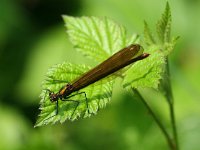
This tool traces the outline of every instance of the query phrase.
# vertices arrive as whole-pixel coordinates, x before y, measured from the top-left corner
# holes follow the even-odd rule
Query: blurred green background
[[[140,101],[136,101],[132,95],[123,91],[119,86],[115,89],[112,100],[108,106],[100,111],[97,115],[90,118],[72,122],[67,122],[61,125],[46,126],[38,128],[33,128],[35,122],[38,114],[40,86],[43,79],[48,68],[54,64],[66,61],[76,63],[80,63],[93,64],[75,51],[69,42],[65,30],[64,23],[61,17],[62,14],[77,16],[108,16],[126,27],[129,34],[135,32],[139,34],[143,33],[143,20],[147,21],[152,29],[155,29],[156,22],[164,11],[166,0],[153,0],[149,1],[135,0],[1,0],[0,3],[0,138],[0,150],[21,150],[25,149],[34,150],[54,150],[58,149],[67,150],[100,150],[104,149],[108,150],[143,150],[168,149],[165,139],[156,125]],[[200,51],[200,0],[169,0],[172,14],[172,35],[181,37],[176,46],[174,51],[170,56],[171,77],[172,81],[176,112],[180,146],[182,150],[199,150],[200,146],[199,142],[200,136],[200,63],[199,59]],[[170,132],[171,131],[169,120],[167,103],[154,92],[144,96],[156,111]]]

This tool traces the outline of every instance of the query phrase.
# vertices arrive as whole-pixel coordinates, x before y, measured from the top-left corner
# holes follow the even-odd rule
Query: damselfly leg
[[[88,100],[85,92],[79,92],[75,93],[75,94],[64,97],[58,97],[58,99],[52,102],[55,102],[55,110],[56,108],[55,113],[53,116],[51,116],[44,120],[44,122],[45,122],[51,118],[52,118],[59,114],[59,100],[62,101],[68,102],[75,103],[75,106],[72,113],[70,117],[70,119],[72,119],[81,101],[79,100],[74,100],[68,99],[74,97],[81,94],[84,94],[85,100],[86,110],[83,116],[84,116],[87,110],[88,114],[90,114],[89,108],[88,105]],[[44,102],[45,104],[46,96],[47,95],[49,95],[49,98],[52,93],[53,95],[53,92],[51,90],[47,89],[45,89],[46,93],[47,91],[48,93],[49,94],[45,93]]]

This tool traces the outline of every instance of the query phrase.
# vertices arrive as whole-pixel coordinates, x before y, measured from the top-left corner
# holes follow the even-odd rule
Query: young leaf
[[[171,51],[173,50],[176,43],[179,37],[173,38],[172,37],[172,41],[170,36],[171,28],[171,14],[169,4],[167,1],[166,6],[164,13],[163,13],[161,18],[158,22],[156,28],[157,26],[157,32],[158,38],[161,42],[162,43],[157,43],[151,33],[147,23],[145,21],[144,24],[144,42],[149,46],[155,45],[160,46],[161,49],[165,56],[168,56]]]
[[[160,40],[162,44],[168,42],[170,42],[170,38],[171,26],[171,14],[170,9],[168,1],[166,5],[165,11],[162,15],[161,19],[158,21],[157,26],[157,32],[159,39]]]
[[[74,101],[64,101],[58,100],[58,113],[56,116],[56,102],[51,102],[49,98],[49,90],[54,92],[58,92],[66,83],[70,83],[89,69],[90,68],[83,65],[76,65],[68,63],[62,63],[64,64],[60,64],[56,65],[48,70],[47,75],[47,80],[43,82],[42,86],[43,90],[40,96],[41,100],[40,105],[41,103],[41,112],[35,126],[41,126],[49,123],[53,124],[59,121],[62,123],[66,120],[72,120],[72,121],[79,118],[80,117],[84,117],[82,118],[88,117],[92,114],[96,114],[99,109],[99,108],[103,108],[110,100],[112,93],[112,86],[113,82],[108,78],[99,81],[85,88],[80,90],[79,92],[83,91],[86,92],[87,99],[88,103],[88,107],[87,108],[87,103],[84,94],[79,94],[68,99],[72,100]]]
[[[126,71],[126,75],[123,82],[123,87],[129,87],[127,88],[133,87],[131,88],[145,87],[149,87],[157,89],[164,70],[163,66],[165,63],[165,58],[163,53],[161,52],[159,47],[157,46],[153,46],[144,52],[150,53],[150,56],[147,58],[141,61],[135,63],[130,69]]]
[[[154,37],[153,37],[148,25],[146,21],[144,21],[144,42],[149,46],[155,44],[156,44]]]
[[[175,37],[174,36],[170,42],[169,44],[168,42],[163,44],[165,45],[162,47],[164,47],[164,51],[163,51],[165,56],[168,56],[174,48],[174,47],[176,44],[179,38],[179,36]]]
[[[67,33],[72,43],[78,51],[82,52],[82,53],[90,58],[99,62],[101,62],[107,58],[112,54],[131,43],[135,42],[138,38],[138,37],[134,35],[129,39],[127,39],[126,35],[126,31],[124,27],[116,23],[112,20],[105,17],[104,18],[92,17],[76,17],[65,16],[64,14],[63,18],[65,22],[67,30]]]

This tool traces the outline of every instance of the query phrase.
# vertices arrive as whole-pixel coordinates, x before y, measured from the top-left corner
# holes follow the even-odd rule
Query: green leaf
[[[112,54],[131,43],[136,42],[137,38],[139,37],[134,34],[132,37],[128,39],[126,35],[126,31],[124,27],[116,23],[112,20],[105,17],[101,18],[97,17],[75,17],[65,16],[64,14],[63,18],[66,25],[67,31],[67,33],[72,43],[78,51],[82,52],[84,55],[90,58],[99,62],[101,62],[107,58]]]
[[[175,37],[173,37],[171,41],[168,43],[169,42],[164,43],[164,47],[163,45],[164,48],[164,52],[163,50],[165,56],[167,56],[171,53],[175,46],[179,38],[179,36]]]
[[[146,21],[144,21],[144,42],[149,46],[155,44],[156,44],[155,40],[152,34]]]
[[[47,75],[47,80],[43,82],[42,87],[43,90],[40,96],[41,98],[41,112],[37,121],[36,126],[39,126],[50,123],[53,124],[58,121],[62,123],[66,120],[74,120],[80,117],[88,117],[92,114],[96,114],[99,108],[103,108],[110,99],[111,98],[113,79],[117,76],[122,77],[121,75],[128,67],[119,71],[112,76],[104,79],[92,84],[85,88],[78,91],[78,92],[85,91],[89,102],[87,104],[84,94],[81,94],[74,96],[66,100],[75,100],[73,101],[64,101],[58,100],[58,113],[56,116],[56,102],[51,102],[49,96],[49,92],[58,93],[62,87],[68,83],[73,83],[75,79],[79,78],[82,74],[86,72],[90,68],[83,65],[75,65],[67,63],[63,63],[55,66],[48,70]],[[83,53],[85,55],[97,61],[101,62],[106,59],[111,55],[121,49],[133,43],[139,43],[139,35],[133,34],[129,39],[126,34],[125,28],[117,24],[113,21],[105,17],[104,18],[90,17],[84,17],[76,18],[67,16],[63,16],[66,24],[67,30],[68,35],[76,49]],[[141,77],[136,75],[135,77]]]
[[[144,87],[148,87],[157,89],[160,82],[160,79],[162,78],[162,74],[164,71],[164,69],[163,65],[165,64],[165,58],[163,53],[161,52],[159,47],[155,45],[153,46],[144,51],[151,54],[150,55],[148,58],[147,58],[141,61],[136,62],[130,69],[126,71],[126,75],[123,82],[123,87],[128,87],[128,88],[132,87],[133,88]]]
[[[169,44],[170,40],[171,24],[171,14],[170,9],[168,1],[166,5],[165,11],[162,15],[161,19],[158,21],[157,26],[157,32],[159,39],[160,40],[162,44],[168,42]]]
[[[156,41],[151,32],[147,23],[144,20],[144,41],[148,47],[149,46],[155,45],[159,46],[162,51],[166,57],[167,57],[174,48],[175,45],[179,37],[176,37],[171,39],[170,35],[171,29],[171,15],[169,3],[167,1],[166,6],[164,13],[163,13],[161,18],[158,22],[156,27],[157,31],[157,35],[160,42],[161,43],[156,42]]]
[[[76,107],[77,103],[76,102],[64,101],[59,100],[58,111],[58,113],[55,117],[56,111],[56,104],[55,102],[51,102],[49,98],[49,91],[45,90],[46,89],[56,93],[57,92],[67,83],[70,83],[80,76],[85,72],[90,69],[90,68],[84,65],[76,65],[68,63],[62,63],[64,64],[59,64],[54,66],[48,70],[47,75],[47,80],[44,81],[42,85],[42,89],[44,89],[41,94],[40,96],[41,100],[40,105],[41,103],[41,112],[35,126],[41,126],[49,123],[53,124],[59,121],[62,123],[66,120],[72,120],[72,121],[79,118],[80,117],[84,117],[82,118],[88,117],[92,114],[96,114],[99,109],[102,108],[110,101],[112,93],[112,89],[113,81],[108,78],[99,81],[87,87],[80,90],[79,92],[83,91],[87,93],[86,94],[88,102],[88,110],[86,103],[84,94],[81,94],[71,97],[70,100],[75,100],[79,102],[79,104],[77,108]],[[88,112],[89,109],[89,114]]]
[[[133,34],[128,38],[126,38],[126,46],[130,45],[134,43],[140,43],[140,39],[139,35],[135,34]]]

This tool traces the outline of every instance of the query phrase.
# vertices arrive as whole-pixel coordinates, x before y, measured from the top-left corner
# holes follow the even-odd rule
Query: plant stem
[[[171,150],[176,150],[175,146],[174,145],[172,140],[166,130],[161,122],[155,114],[151,108],[145,100],[138,91],[139,90],[136,90],[132,88],[132,91],[137,94],[142,102],[149,112],[150,114],[153,118],[164,135]]]
[[[167,97],[169,105],[170,116],[172,127],[173,137],[175,142],[176,150],[179,150],[179,146],[177,133],[176,122],[174,108],[174,100],[173,96],[171,83],[170,80],[170,75],[169,66],[169,62],[167,58],[166,71],[168,78],[167,77],[168,85],[168,92]]]
[[[179,147],[177,134],[176,123],[175,119],[174,106],[173,104],[169,104],[170,112],[171,123],[172,125],[173,135],[175,143],[176,150],[179,150]]]

